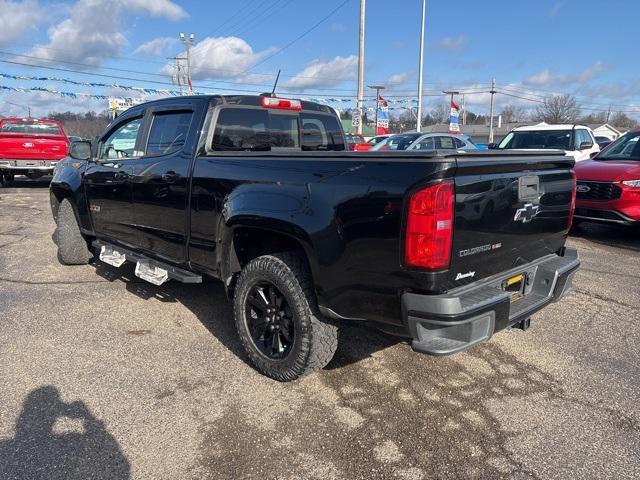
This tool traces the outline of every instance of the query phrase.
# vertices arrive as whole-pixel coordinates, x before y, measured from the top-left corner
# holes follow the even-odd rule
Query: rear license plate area
[[[521,274],[515,275],[503,281],[502,286],[503,290],[510,294],[510,302],[513,303],[519,300],[524,297],[525,288],[526,284],[526,274]]]

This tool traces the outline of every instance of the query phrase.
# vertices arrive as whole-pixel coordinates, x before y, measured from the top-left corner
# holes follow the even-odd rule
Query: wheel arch
[[[70,187],[66,184],[62,183],[58,183],[54,184],[52,183],[49,190],[50,196],[50,203],[53,216],[56,221],[58,212],[61,202],[65,199],[69,199],[74,209],[77,218],[78,220],[78,212],[73,200],[73,193]]]
[[[291,223],[276,219],[251,217],[244,219],[236,219],[225,226],[221,238],[219,263],[221,276],[230,297],[232,297],[236,276],[249,261],[260,256],[275,253],[290,251],[298,251],[304,256],[314,281],[317,265],[317,259],[309,237],[301,228]]]

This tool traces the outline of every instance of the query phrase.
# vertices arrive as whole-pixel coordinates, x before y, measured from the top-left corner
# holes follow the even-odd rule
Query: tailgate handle
[[[525,176],[519,177],[518,186],[518,200],[523,201],[538,200],[539,196],[539,177],[535,175],[529,175]]]

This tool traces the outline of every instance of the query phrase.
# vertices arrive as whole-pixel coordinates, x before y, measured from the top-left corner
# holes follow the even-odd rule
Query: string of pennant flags
[[[55,82],[73,85],[97,88],[109,88],[138,93],[142,97],[155,95],[168,96],[180,96],[184,94],[178,90],[141,87],[132,86],[115,83],[87,82],[58,77],[51,77],[16,75],[4,73],[0,73],[0,78],[15,80],[45,82]],[[70,92],[48,87],[28,87],[0,85],[0,90],[24,93],[31,92],[40,92],[72,99],[86,99],[107,100],[114,96],[79,92]],[[388,111],[409,109],[418,104],[417,98],[409,99],[385,98],[384,102]],[[356,100],[352,97],[314,97],[300,96],[299,99],[325,104],[354,104]],[[376,98],[367,98],[364,102],[375,104],[371,106],[364,106],[367,111],[374,112],[376,108],[375,103]],[[134,100],[134,97],[123,97],[125,101]],[[194,92],[194,94],[201,94],[201,92]]]

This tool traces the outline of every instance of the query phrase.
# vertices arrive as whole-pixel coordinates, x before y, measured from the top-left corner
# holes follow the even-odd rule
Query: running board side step
[[[150,258],[122,247],[113,245],[99,240],[94,240],[91,245],[98,251],[98,258],[103,262],[118,268],[126,261],[128,261],[136,264],[135,273],[136,276],[155,285],[161,285],[170,279],[174,279],[183,283],[202,283],[202,276],[181,268],[159,261]]]

